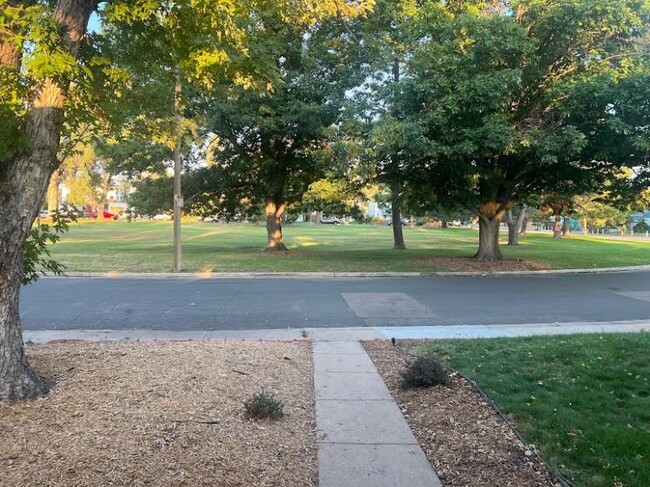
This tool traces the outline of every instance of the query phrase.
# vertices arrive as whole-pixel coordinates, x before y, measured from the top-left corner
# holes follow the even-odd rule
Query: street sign
[[[174,197],[176,204],[179,207],[183,207],[184,205],[184,197],[182,194],[178,194],[174,196]]]

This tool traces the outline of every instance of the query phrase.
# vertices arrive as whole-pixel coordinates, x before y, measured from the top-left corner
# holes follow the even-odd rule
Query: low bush
[[[281,418],[285,415],[281,401],[274,396],[274,394],[263,391],[255,394],[244,402],[244,414],[247,419],[269,419],[276,420]]]
[[[449,375],[446,368],[438,361],[434,358],[430,356],[419,356],[413,363],[402,372],[402,379],[401,386],[403,389],[422,388],[440,385],[450,385]]]

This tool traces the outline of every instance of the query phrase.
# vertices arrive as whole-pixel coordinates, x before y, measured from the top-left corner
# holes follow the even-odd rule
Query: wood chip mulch
[[[385,341],[370,341],[363,344],[397,402],[417,439],[445,487],[458,486],[531,487],[554,486],[548,471],[530,450],[526,456],[526,448],[507,425],[470,383],[458,376],[453,376],[450,387],[439,386],[426,389],[400,390],[401,372],[413,359]]]
[[[450,272],[496,272],[527,271],[548,270],[552,268],[547,264],[531,260],[514,260],[506,259],[496,262],[479,262],[469,257],[422,257],[414,260],[423,265],[435,267],[441,271]]]
[[[29,348],[30,362],[40,373],[56,380],[58,386],[47,396],[35,401],[0,406],[0,486],[53,486],[316,486],[317,474],[311,347],[308,342],[262,342],[221,341],[217,342],[81,343],[59,343]],[[243,414],[243,401],[263,389],[274,394],[282,401],[287,416],[276,422],[246,420]]]

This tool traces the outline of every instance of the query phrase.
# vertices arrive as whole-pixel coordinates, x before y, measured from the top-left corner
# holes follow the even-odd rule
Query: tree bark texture
[[[519,242],[520,228],[521,230],[524,221],[527,208],[526,204],[522,206],[518,214],[514,215],[511,209],[506,214],[506,220],[508,227],[508,246],[518,246]]]
[[[481,262],[494,262],[502,259],[503,256],[499,247],[499,233],[500,225],[506,210],[497,202],[491,202],[483,205],[479,208],[479,248],[474,258]]]
[[[555,214],[555,220],[553,230],[553,238],[556,239],[561,239],[562,237],[562,229],[563,227],[561,219],[561,215],[557,214],[556,216]]]
[[[391,217],[394,241],[394,250],[405,250],[406,248],[403,235],[403,231],[401,221],[400,198],[400,186],[394,183],[391,187],[391,210],[392,214]]]
[[[22,256],[22,248],[45,197],[50,177],[59,164],[57,157],[63,120],[63,112],[67,85],[60,81],[47,79],[35,88],[35,95],[25,119],[24,134],[29,144],[26,149],[6,160],[0,161],[0,261],[0,402],[36,397],[47,392],[51,384],[32,371],[25,356],[19,311],[19,293],[24,270]],[[59,0],[53,14],[53,20],[62,26],[63,39],[70,53],[75,57],[85,33],[89,17],[96,6],[96,0]],[[20,57],[8,55],[5,40],[0,31],[1,61],[6,68],[20,69]]]
[[[283,237],[281,221],[283,215],[286,207],[286,202],[278,202],[278,200],[273,198],[267,198],[265,207],[267,235],[267,244],[266,251],[289,251],[283,241]]]

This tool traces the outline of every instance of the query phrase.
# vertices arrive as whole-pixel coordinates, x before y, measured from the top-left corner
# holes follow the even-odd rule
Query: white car
[[[166,221],[172,220],[172,216],[168,214],[157,214],[152,217],[153,220]]]

